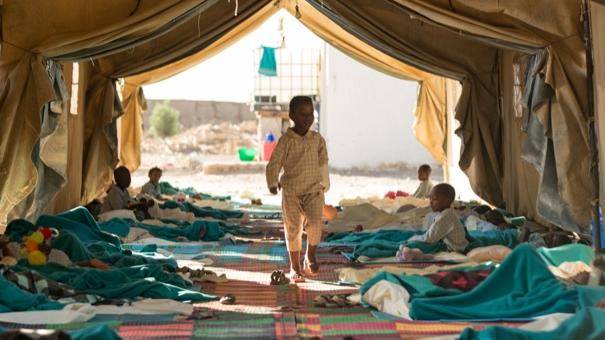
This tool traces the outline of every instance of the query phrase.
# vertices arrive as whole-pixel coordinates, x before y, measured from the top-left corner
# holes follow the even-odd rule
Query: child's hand
[[[277,195],[278,191],[278,188],[276,187],[273,187],[269,188],[270,193],[274,195]]]

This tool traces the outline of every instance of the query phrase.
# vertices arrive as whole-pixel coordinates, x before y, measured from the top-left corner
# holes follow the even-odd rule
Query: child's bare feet
[[[305,282],[305,279],[303,275],[300,271],[300,270],[291,269],[289,276],[290,276],[290,280],[295,283],[300,283]]]
[[[319,272],[319,265],[315,262],[311,262],[307,260],[305,260],[304,265],[304,270],[303,270],[306,275],[313,276],[317,275]]]

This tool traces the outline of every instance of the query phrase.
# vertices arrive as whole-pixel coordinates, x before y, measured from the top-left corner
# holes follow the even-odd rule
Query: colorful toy
[[[32,265],[40,266],[45,264],[47,260],[45,254],[38,250],[29,253],[27,257],[28,263]]]
[[[46,227],[42,227],[32,233],[28,236],[24,237],[24,244],[20,251],[20,256],[27,259],[28,263],[32,265],[43,265],[47,262],[47,258],[44,252],[51,249],[50,242],[52,238],[58,236],[59,233],[57,229]]]

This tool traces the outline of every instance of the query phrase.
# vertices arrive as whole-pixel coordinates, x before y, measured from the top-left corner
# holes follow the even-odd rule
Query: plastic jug
[[[265,161],[269,161],[274,150],[277,144],[277,142],[275,139],[274,135],[272,133],[268,133],[266,137],[263,146],[263,160]]]

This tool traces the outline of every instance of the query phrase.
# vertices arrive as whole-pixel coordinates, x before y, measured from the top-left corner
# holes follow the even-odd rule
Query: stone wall
[[[238,124],[244,121],[252,120],[256,119],[254,112],[251,109],[249,104],[243,103],[227,102],[205,101],[179,100],[170,100],[169,105],[180,112],[180,122],[184,130],[206,124],[212,124],[226,122]],[[150,126],[149,121],[155,105],[164,102],[164,100],[148,100],[148,109],[144,114],[144,128],[146,132]]]

